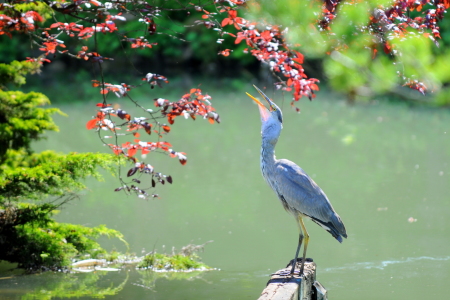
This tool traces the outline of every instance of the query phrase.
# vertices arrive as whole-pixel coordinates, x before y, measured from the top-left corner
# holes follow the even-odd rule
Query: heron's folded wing
[[[331,222],[334,214],[336,214],[327,197],[320,187],[298,166],[289,160],[281,159],[276,162],[276,179],[279,193],[283,196],[288,205],[303,214],[323,222]]]

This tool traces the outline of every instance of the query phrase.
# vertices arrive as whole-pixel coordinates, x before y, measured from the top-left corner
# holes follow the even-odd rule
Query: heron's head
[[[262,132],[263,138],[266,137],[274,138],[276,142],[280,133],[282,128],[283,118],[281,110],[275,103],[258,88],[254,86],[259,93],[268,103],[269,108],[266,108],[259,100],[252,96],[248,92],[247,94],[253,101],[257,103],[260,112],[262,125]]]

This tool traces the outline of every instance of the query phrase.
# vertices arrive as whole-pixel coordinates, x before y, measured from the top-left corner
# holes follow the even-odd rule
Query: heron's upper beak
[[[260,113],[262,121],[267,121],[268,118],[269,120],[270,114],[270,113],[268,109],[257,99],[248,93],[246,93],[252,100],[258,104],[258,106]],[[270,98],[265,95],[259,88],[254,85],[255,88],[259,93],[269,104],[270,109],[273,110],[274,110],[274,106],[271,104],[273,103]]]

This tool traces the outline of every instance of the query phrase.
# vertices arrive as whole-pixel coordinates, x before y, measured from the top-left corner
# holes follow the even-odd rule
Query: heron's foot
[[[295,275],[299,275],[299,270],[295,270],[292,274],[290,269],[287,270],[281,270],[281,271],[271,275],[275,275],[284,276]]]
[[[292,267],[294,259],[290,260],[290,261],[286,267],[286,268],[291,267]],[[313,259],[311,258],[307,258],[306,257],[305,262],[313,262]],[[302,262],[302,258],[297,258],[297,264],[301,264]]]

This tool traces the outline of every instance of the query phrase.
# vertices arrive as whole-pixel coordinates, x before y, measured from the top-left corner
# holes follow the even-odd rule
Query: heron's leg
[[[304,242],[303,256],[299,275],[303,274],[305,260],[306,258],[306,253],[309,240],[309,235],[307,231],[302,218],[300,216],[299,219],[299,223],[305,235],[304,238],[305,241]]]
[[[299,224],[299,232],[300,230],[299,236],[298,247],[297,245],[296,253],[294,258],[292,267],[291,271],[291,275],[294,274],[295,269],[299,253],[304,236],[302,230],[301,226]]]

